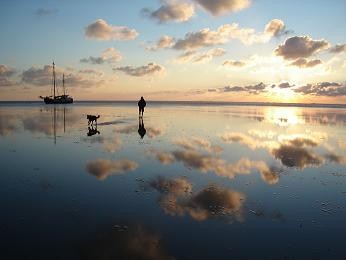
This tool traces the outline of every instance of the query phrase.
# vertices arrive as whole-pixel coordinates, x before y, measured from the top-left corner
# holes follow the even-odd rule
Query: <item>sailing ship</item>
[[[66,94],[65,82],[65,78],[63,73],[63,95],[56,95],[56,87],[57,89],[56,82],[55,65],[54,60],[52,64],[53,66],[53,96],[45,96],[47,97],[40,96],[41,100],[42,98],[46,104],[64,104],[73,103],[73,98]]]

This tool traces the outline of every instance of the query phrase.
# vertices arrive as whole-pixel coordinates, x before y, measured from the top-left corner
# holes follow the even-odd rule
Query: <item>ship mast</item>
[[[53,60],[53,79],[54,93],[54,100],[55,98],[56,89],[56,85],[55,70],[55,64]]]
[[[66,95],[65,86],[65,82],[64,75],[63,73],[63,91],[65,97]]]

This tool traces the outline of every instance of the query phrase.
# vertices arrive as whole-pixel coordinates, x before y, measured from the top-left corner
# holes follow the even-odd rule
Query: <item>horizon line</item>
[[[327,107],[346,108],[346,104],[338,103],[314,103],[316,102],[311,103],[289,102],[276,102],[254,101],[249,102],[243,101],[206,101],[178,100],[146,100],[147,102],[158,103],[176,103],[187,104],[198,103],[204,105],[213,105],[211,104],[220,105],[237,105],[272,106],[281,106],[304,107]],[[114,102],[123,103],[136,102],[139,100],[75,100],[74,103],[79,103],[94,102],[92,103],[101,102]],[[43,103],[39,100],[0,100],[0,103],[13,103],[17,102],[24,103]]]

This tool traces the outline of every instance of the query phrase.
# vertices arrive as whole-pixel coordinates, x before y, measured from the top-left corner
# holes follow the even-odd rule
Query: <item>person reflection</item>
[[[138,133],[140,136],[142,140],[145,135],[146,133],[146,130],[144,126],[143,117],[140,117],[139,120]]]
[[[87,136],[92,136],[96,134],[100,134],[100,131],[97,130],[97,126],[92,126],[90,127],[89,125],[88,129]]]

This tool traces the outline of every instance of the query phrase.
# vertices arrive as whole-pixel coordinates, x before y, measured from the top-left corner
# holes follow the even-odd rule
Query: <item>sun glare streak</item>
[[[305,123],[303,119],[299,118],[299,108],[289,107],[269,107],[265,109],[264,114],[265,118],[269,121],[280,126],[287,126],[300,124]]]

